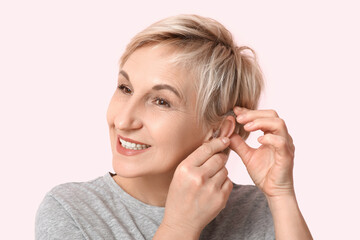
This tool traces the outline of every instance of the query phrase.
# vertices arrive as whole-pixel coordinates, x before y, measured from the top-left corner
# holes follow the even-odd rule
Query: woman
[[[236,46],[230,33],[220,24],[213,20],[193,15],[181,15],[165,19],[152,25],[134,37],[121,58],[117,88],[110,102],[107,113],[115,173],[110,173],[89,182],[63,184],[52,189],[46,196],[39,208],[36,220],[36,239],[275,239],[311,239],[310,233],[298,207],[295,196],[292,174],[294,151],[294,145],[283,120],[273,110],[256,110],[262,86],[262,76],[253,52],[249,48]],[[227,176],[228,172],[225,166],[230,148],[241,157],[256,186],[234,185]],[[244,141],[251,131],[261,130],[266,134],[257,140],[262,144],[257,150],[249,147]]]

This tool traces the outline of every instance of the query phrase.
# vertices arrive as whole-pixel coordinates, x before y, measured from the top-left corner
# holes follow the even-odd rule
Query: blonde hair
[[[122,67],[132,53],[137,49],[144,46],[153,45],[169,45],[175,47],[174,63],[186,68],[191,73],[195,80],[195,84],[197,91],[197,99],[195,108],[201,122],[205,125],[214,127],[219,125],[225,114],[235,106],[239,106],[256,110],[263,85],[263,79],[261,71],[257,61],[255,52],[250,48],[246,46],[237,46],[234,42],[231,33],[220,23],[212,19],[203,17],[196,15],[178,15],[161,20],[151,25],[134,37],[128,45],[120,60],[120,67]],[[249,134],[241,126],[237,125],[235,132],[240,134],[245,140]]]

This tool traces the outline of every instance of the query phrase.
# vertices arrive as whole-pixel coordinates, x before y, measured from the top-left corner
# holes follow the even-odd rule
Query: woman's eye
[[[122,84],[117,87],[124,93],[127,94],[131,94],[132,93],[131,89]]]
[[[170,104],[165,100],[161,98],[157,98],[156,97],[155,102],[157,105],[169,108],[170,106]]]

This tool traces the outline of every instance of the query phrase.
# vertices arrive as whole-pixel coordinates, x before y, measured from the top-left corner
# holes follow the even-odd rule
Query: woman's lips
[[[129,142],[142,145],[148,145],[148,144],[136,141],[119,135],[117,135],[118,141],[119,139],[120,138],[128,142]]]
[[[138,150],[128,149],[123,147],[120,142],[120,138],[126,141],[132,142],[137,144],[146,145],[146,144],[139,142],[131,140],[132,139],[125,138],[118,136],[117,139],[116,144],[116,148],[117,152],[123,155],[127,156],[131,156],[139,154],[144,152],[150,149],[152,147],[149,147],[145,149]]]

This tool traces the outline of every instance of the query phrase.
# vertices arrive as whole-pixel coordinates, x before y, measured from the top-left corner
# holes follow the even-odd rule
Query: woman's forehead
[[[131,54],[120,71],[121,75],[126,76],[129,81],[134,84],[139,81],[143,84],[150,86],[153,85],[166,84],[171,86],[178,90],[180,94],[189,99],[191,94],[192,96],[196,90],[195,87],[195,82],[191,74],[183,68],[178,65],[175,65],[172,60],[175,53],[171,47],[167,46],[146,46],[138,49]]]

